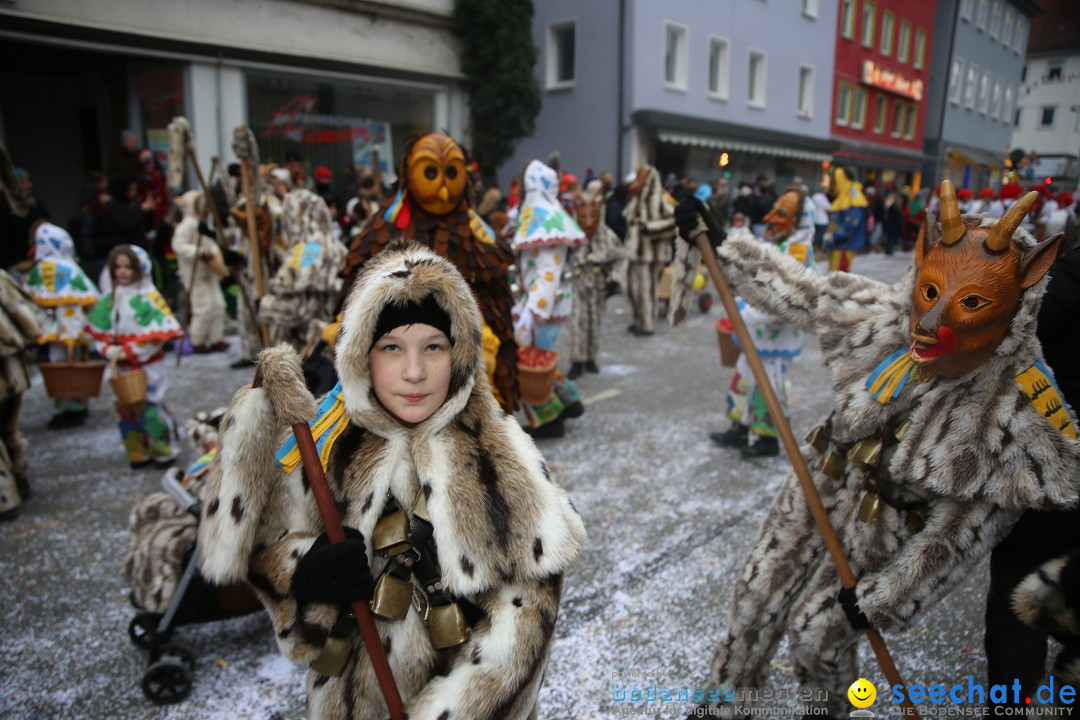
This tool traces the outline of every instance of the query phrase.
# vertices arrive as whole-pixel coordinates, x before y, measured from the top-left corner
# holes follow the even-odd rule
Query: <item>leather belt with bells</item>
[[[417,496],[411,517],[391,498],[373,533],[373,550],[391,558],[375,587],[371,603],[372,612],[385,619],[400,620],[406,618],[410,604],[424,615],[434,647],[438,649],[450,648],[465,642],[469,636],[469,628],[461,607],[446,592],[439,573],[433,541],[433,527],[427,512],[425,496],[421,490]],[[415,578],[416,586],[410,579]]]

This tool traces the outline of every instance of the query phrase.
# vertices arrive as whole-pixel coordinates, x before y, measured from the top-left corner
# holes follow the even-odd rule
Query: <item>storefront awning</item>
[[[954,147],[949,150],[949,156],[953,161],[963,165],[967,165],[995,170],[1003,168],[1003,157],[984,151],[968,148],[962,149]]]
[[[728,140],[723,137],[662,130],[657,133],[657,139],[662,142],[699,147],[712,148],[732,152],[740,152],[818,162],[831,160],[831,156],[827,154],[780,146],[748,142],[743,140]]]

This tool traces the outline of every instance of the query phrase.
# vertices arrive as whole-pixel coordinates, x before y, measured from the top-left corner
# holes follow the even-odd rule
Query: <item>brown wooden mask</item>
[[[596,199],[590,199],[584,196],[578,197],[575,201],[575,218],[579,225],[590,238],[597,231],[604,208],[603,196],[599,195]]]
[[[777,199],[769,213],[763,218],[767,226],[765,233],[765,238],[785,238],[794,232],[795,224],[798,219],[799,207],[801,198],[800,193],[794,190],[788,190]]]
[[[917,239],[914,255],[917,270],[910,321],[911,343],[908,356],[918,365],[919,379],[925,381],[937,375],[949,378],[960,377],[976,369],[989,359],[1006,335],[1020,303],[1023,291],[1040,280],[1053,262],[1062,236],[1058,235],[1026,251],[1012,241],[1013,234],[1037,198],[1034,191],[1020,200],[992,227],[966,226],[958,208],[955,189],[947,179],[940,188],[941,212],[940,228],[927,217]]]
[[[407,158],[405,172],[409,191],[415,201],[425,210],[435,215],[444,215],[454,210],[464,198],[467,179],[464,151],[454,140],[442,133],[429,133],[415,142]]]

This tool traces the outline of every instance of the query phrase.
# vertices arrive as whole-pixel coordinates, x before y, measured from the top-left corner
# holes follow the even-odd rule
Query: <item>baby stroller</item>
[[[195,544],[200,510],[199,496],[215,454],[212,449],[184,472],[171,468],[162,478],[163,493],[153,493],[138,503],[132,513],[130,523],[131,534],[124,572],[132,588],[130,600],[138,611],[129,624],[129,637],[135,645],[148,651],[148,667],[141,679],[141,687],[147,698],[158,705],[180,703],[193,688],[194,656],[187,648],[171,643],[174,630],[179,625],[208,622],[240,616],[261,609],[261,605],[247,586],[213,587],[203,579],[196,566]]]

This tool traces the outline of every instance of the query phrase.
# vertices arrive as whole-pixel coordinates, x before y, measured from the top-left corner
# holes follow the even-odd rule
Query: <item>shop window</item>
[[[894,41],[894,13],[887,11],[883,14],[882,21],[880,47],[880,51],[883,56],[889,56],[892,54]]]
[[[957,57],[953,61],[950,74],[948,90],[948,100],[954,104],[959,104],[960,100],[963,78],[964,59]]]
[[[1063,65],[1063,61],[1059,60],[1049,61],[1048,64],[1047,74],[1046,78],[1047,82],[1058,82],[1062,80]]]
[[[990,30],[990,37],[993,41],[998,39],[1001,27],[1002,11],[1001,0],[994,0],[991,13]]]
[[[802,14],[811,18],[816,18],[818,15],[818,10],[819,0],[801,0],[801,6]]]
[[[864,88],[860,87],[856,87],[854,91],[851,124],[852,129],[862,130],[865,126],[868,94]]]
[[[163,64],[149,63],[138,63],[134,69],[134,82],[138,99],[139,117],[147,148],[153,151],[162,166],[162,171],[166,169],[169,152],[169,142],[167,126],[175,116],[185,115],[184,70],[180,64],[168,63]]]
[[[883,134],[885,130],[887,122],[887,109],[888,105],[887,98],[884,94],[878,93],[875,96],[875,122],[873,132],[877,134]]]
[[[855,19],[855,0],[840,0],[840,32],[843,37],[849,39],[853,39],[854,35]]]
[[[1012,45],[1014,54],[1020,55],[1026,40],[1027,32],[1026,22],[1023,18],[1018,16],[1016,22]]]
[[[971,22],[974,4],[974,0],[961,0],[960,11],[961,20]]]
[[[762,51],[751,49],[749,55],[748,78],[748,102],[752,107],[765,108],[766,88],[766,54]]]
[[[906,124],[906,116],[908,109],[908,104],[897,100],[895,106],[893,127],[891,137],[898,138],[902,137]]]
[[[1056,110],[1056,106],[1041,106],[1040,119],[1039,128],[1044,129],[1053,128]]]
[[[911,24],[906,20],[901,22],[900,26],[897,51],[897,61],[901,63],[906,63],[909,58],[909,52],[911,33]]]
[[[904,139],[909,140],[914,140],[916,132],[917,116],[917,110],[915,105],[909,104],[908,105],[905,121]]]
[[[688,27],[665,20],[664,26],[665,42],[664,71],[664,78],[665,86],[673,89],[686,90],[688,73]]]
[[[964,94],[964,103],[966,108],[971,109],[975,107],[977,85],[979,75],[978,68],[975,64],[971,64],[968,68],[966,84]]]
[[[1014,13],[1010,5],[1005,8],[1004,23],[1001,36],[1001,42],[1007,50],[1010,46],[1011,42],[1014,17]]]
[[[923,28],[916,29],[914,51],[913,68],[921,71],[924,67],[926,43],[926,32]]]
[[[990,114],[993,119],[997,119],[1004,116],[1001,115],[1002,105],[1003,83],[999,77],[994,84],[991,102],[991,109]]]
[[[976,26],[978,30],[985,31],[986,27],[989,7],[989,0],[978,0],[978,7],[976,21]]]
[[[844,127],[850,125],[851,115],[851,106],[853,90],[852,86],[846,83],[841,82],[838,87],[835,117],[836,125]]]
[[[548,24],[547,43],[547,89],[560,89],[573,86],[576,79],[576,20],[563,20]]]
[[[874,40],[876,7],[874,3],[866,1],[863,6],[861,42],[864,47],[869,48],[873,47]]]
[[[709,63],[708,88],[710,96],[719,99],[727,100],[729,96],[730,58],[730,44],[728,39],[711,36],[709,42]]]
[[[799,67],[798,86],[797,115],[801,117],[808,118],[812,117],[813,107],[814,85],[814,72],[813,68],[806,66]]]
[[[988,70],[984,70],[982,76],[979,99],[979,113],[985,115],[988,111],[990,100],[992,78],[991,74]]]

